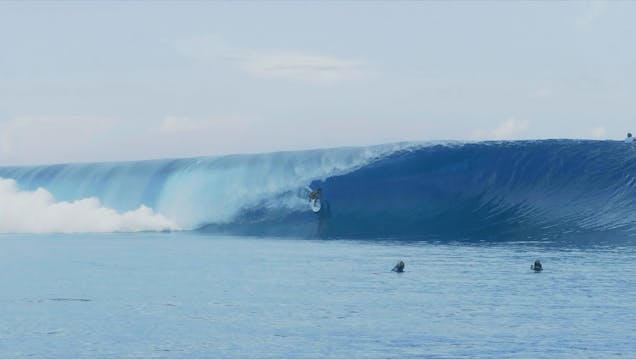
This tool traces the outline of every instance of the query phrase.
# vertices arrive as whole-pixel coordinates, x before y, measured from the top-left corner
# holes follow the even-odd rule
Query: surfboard
[[[321,207],[321,203],[320,199],[312,199],[308,202],[310,202],[310,206],[312,210],[312,211],[316,213],[320,211]]]

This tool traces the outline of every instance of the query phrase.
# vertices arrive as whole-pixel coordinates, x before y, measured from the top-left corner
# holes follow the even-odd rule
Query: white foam
[[[162,215],[154,212],[151,208],[141,205],[136,210],[120,213],[110,208],[102,206],[99,199],[93,197],[81,199],[74,202],[56,201],[51,193],[42,188],[32,191],[20,191],[15,180],[0,178],[0,233],[74,233],[119,232],[158,231],[179,230],[178,226],[169,219]]]

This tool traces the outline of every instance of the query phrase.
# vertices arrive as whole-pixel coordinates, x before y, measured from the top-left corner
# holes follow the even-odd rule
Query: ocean
[[[455,358],[459,357],[524,358],[636,358],[636,149],[624,143],[607,141],[547,140],[543,141],[414,143],[277,153],[113,163],[71,164],[0,168],[0,355],[4,358],[210,358]],[[309,190],[322,188],[322,211],[312,212],[307,199]],[[407,264],[402,274],[390,271],[399,259]],[[538,258],[545,270],[535,273],[529,266]]]

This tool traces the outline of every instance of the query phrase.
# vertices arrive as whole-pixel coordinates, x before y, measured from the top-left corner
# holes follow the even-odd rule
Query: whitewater
[[[618,141],[542,140],[538,141],[399,143],[374,146],[159,160],[0,167],[0,358],[593,358],[636,358],[636,147]],[[309,207],[308,189],[322,189],[322,209],[316,214]],[[403,274],[390,271],[399,260],[406,264]],[[536,274],[530,267],[538,259],[545,270]]]

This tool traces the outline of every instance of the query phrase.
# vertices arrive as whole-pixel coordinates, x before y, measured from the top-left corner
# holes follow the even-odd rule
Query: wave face
[[[5,191],[0,191],[0,213],[0,233],[31,232],[76,232],[189,230],[201,228],[209,224],[226,225],[243,221],[241,215],[247,209],[258,208],[281,212],[306,212],[307,206],[304,189],[313,181],[348,172],[392,153],[419,146],[415,144],[400,143],[361,148],[348,148],[265,154],[114,163],[74,164],[0,168],[0,179],[5,185]],[[88,203],[94,215],[83,221],[77,217],[85,212]],[[111,221],[97,221],[97,214],[107,212]],[[133,225],[120,219],[134,217]],[[77,221],[95,225],[77,225]],[[50,226],[35,226],[44,222]],[[10,181],[18,182],[14,186]]]
[[[50,192],[56,201],[75,201],[86,198],[98,198],[104,206],[123,213],[133,211],[141,206],[149,207],[172,224],[170,228],[250,235],[375,239],[383,238],[406,239],[541,239],[572,235],[592,234],[596,236],[620,234],[630,236],[636,234],[636,148],[620,142],[600,141],[546,140],[535,141],[434,144],[396,144],[363,148],[351,148],[223,157],[117,163],[59,165],[49,166],[0,168],[0,177],[14,179],[22,191],[36,191],[41,187]],[[322,188],[323,208],[317,215],[308,208],[306,186]]]

